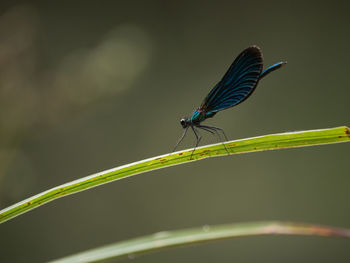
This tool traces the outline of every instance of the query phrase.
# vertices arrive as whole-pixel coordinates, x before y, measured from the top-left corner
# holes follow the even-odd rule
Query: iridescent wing
[[[201,106],[201,109],[213,113],[232,107],[242,102],[250,96],[254,90],[259,80],[263,66],[263,58],[259,47],[255,46],[251,46],[246,49],[237,57],[221,80],[216,85],[205,98]]]

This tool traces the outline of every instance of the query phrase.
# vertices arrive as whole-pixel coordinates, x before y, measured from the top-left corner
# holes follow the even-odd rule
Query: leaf
[[[173,231],[161,232],[151,235],[120,242],[90,250],[56,260],[50,262],[53,263],[72,263],[95,262],[126,257],[132,258],[142,253],[159,250],[165,248],[189,245],[211,241],[233,238],[262,235],[290,235],[338,237],[350,238],[350,229],[337,228],[325,226],[301,223],[283,222],[273,222],[258,222],[231,224],[212,226],[204,226],[200,228],[196,228]]]
[[[0,223],[4,222],[33,209],[56,199],[101,185],[107,183],[154,170],[190,162],[212,157],[227,155],[226,149],[232,154],[238,154],[252,152],[290,148],[335,143],[346,142],[350,142],[350,131],[348,127],[343,126],[334,128],[294,132],[283,133],[250,138],[230,141],[223,143],[208,145],[196,148],[191,160],[192,149],[189,149],[159,156],[132,163],[94,174],[53,188],[26,199],[0,211]]]

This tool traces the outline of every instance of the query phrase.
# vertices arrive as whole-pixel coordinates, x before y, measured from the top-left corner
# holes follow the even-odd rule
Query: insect
[[[184,130],[184,132],[175,146],[173,151],[174,151],[186,135],[189,128],[191,128],[196,137],[196,143],[191,155],[191,158],[202,137],[198,130],[199,129],[206,131],[212,134],[217,134],[221,141],[220,131],[228,141],[227,137],[222,129],[217,127],[204,125],[200,124],[206,119],[211,118],[218,112],[237,105],[247,99],[253,92],[261,79],[273,71],[283,66],[287,62],[279,62],[263,70],[263,58],[261,50],[258,46],[251,46],[242,51],[234,61],[223,77],[214,87],[205,98],[202,103],[201,106],[194,111],[191,117],[187,118],[187,117],[181,119],[180,122]]]

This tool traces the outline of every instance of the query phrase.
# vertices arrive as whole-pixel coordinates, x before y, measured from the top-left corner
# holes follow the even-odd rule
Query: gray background
[[[256,44],[262,48],[266,66],[281,60],[288,60],[286,68],[273,73],[261,82],[252,97],[237,107],[220,113],[206,123],[224,128],[230,140],[272,133],[349,125],[348,99],[350,94],[348,81],[350,56],[349,39],[350,5],[345,1],[207,1],[0,1],[0,141],[0,203],[2,208],[57,185],[109,168],[169,152],[181,134],[180,118],[191,113],[221,77],[236,56],[249,45]],[[58,200],[0,225],[1,262],[41,262],[102,245],[160,231],[212,224],[266,220],[304,221],[350,228],[348,144],[326,146],[258,153],[211,159],[156,171],[109,184]],[[132,262],[350,262],[349,240],[308,237],[277,237],[269,236],[230,240],[183,248],[171,249],[138,257]],[[181,147],[192,147],[195,136],[189,135]],[[202,144],[209,143],[214,139],[207,135]]]

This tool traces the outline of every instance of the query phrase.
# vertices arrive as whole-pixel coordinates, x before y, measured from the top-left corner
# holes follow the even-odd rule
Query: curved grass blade
[[[254,222],[250,223],[242,223],[222,225],[212,226],[204,226],[200,228],[195,228],[182,230],[162,232],[151,235],[120,242],[83,252],[53,261],[50,263],[73,263],[100,262],[105,260],[116,259],[127,257],[131,258],[142,253],[159,250],[164,248],[181,246],[232,238],[252,236],[263,235],[292,235],[313,236],[336,237],[350,238],[350,229],[337,228],[333,227],[301,223],[281,222]]]
[[[223,143],[208,145],[196,148],[195,152],[192,154],[193,149],[189,149],[159,156],[132,163],[94,174],[53,188],[26,199],[0,211],[0,224],[28,211],[61,197],[72,194],[114,181],[138,174],[154,170],[211,157],[227,155],[227,150],[233,154],[238,154],[252,152],[317,145],[345,142],[350,142],[350,131],[348,127],[343,126],[334,128],[284,133],[268,135],[225,142],[223,148]]]

